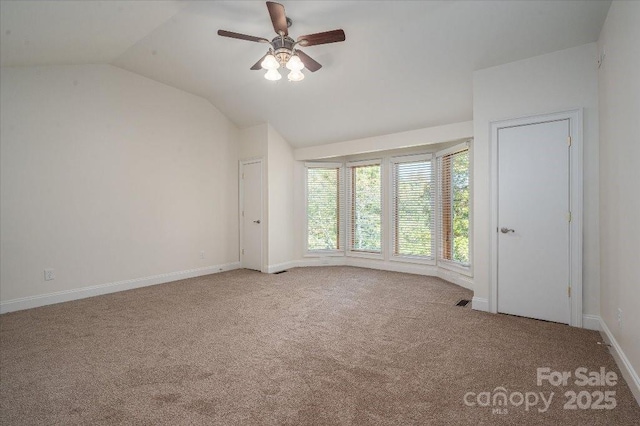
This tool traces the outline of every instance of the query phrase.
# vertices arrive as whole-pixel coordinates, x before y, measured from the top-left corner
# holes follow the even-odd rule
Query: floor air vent
[[[282,270],[284,271],[275,272],[274,274],[281,274],[289,271],[285,270]]]
[[[463,307],[467,306],[470,302],[470,300],[466,299],[460,299],[456,304],[456,306],[460,306]]]

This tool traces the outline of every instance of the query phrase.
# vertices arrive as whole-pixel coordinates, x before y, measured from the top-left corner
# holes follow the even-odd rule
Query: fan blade
[[[261,64],[264,59],[269,53],[269,52],[263,56],[259,61],[250,68],[252,70],[261,70],[262,68]]]
[[[233,32],[224,30],[218,30],[217,34],[220,36],[238,39],[256,42],[265,42],[270,44],[270,41],[268,39],[247,35]]]
[[[346,37],[344,32],[341,28],[337,30],[329,31],[315,34],[305,35],[298,37],[297,41],[300,45],[305,46],[310,46],[345,41]]]
[[[288,36],[288,29],[287,20],[285,12],[284,6],[280,4],[275,2],[267,1],[266,3],[273,25],[274,29],[276,33],[282,36]]]
[[[314,72],[318,70],[323,66],[303,52],[297,49],[296,48],[296,53],[304,65],[306,69],[307,69],[312,72]]]

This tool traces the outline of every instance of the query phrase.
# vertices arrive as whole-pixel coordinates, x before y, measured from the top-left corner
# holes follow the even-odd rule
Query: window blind
[[[403,158],[395,158],[391,160],[392,170],[392,202],[391,211],[393,250],[393,256],[407,256],[428,259],[434,259],[435,239],[435,183],[431,156],[412,156]]]
[[[439,206],[438,211],[438,233],[439,237],[438,252],[438,260],[448,261],[465,266],[469,266],[469,211],[470,207],[469,200],[469,149],[466,148],[437,157],[438,169]]]
[[[341,165],[332,166],[322,165],[307,165],[307,251],[334,251],[344,249],[344,231],[341,225],[343,218],[343,212],[344,188]]]
[[[373,253],[381,253],[382,239],[382,214],[381,167],[379,162],[375,164],[349,165],[350,202],[349,231],[349,249],[353,251]]]

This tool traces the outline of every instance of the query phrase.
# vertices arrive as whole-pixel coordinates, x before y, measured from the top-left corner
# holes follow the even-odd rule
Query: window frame
[[[303,257],[341,257],[345,255],[346,245],[347,244],[346,237],[345,216],[346,212],[345,205],[345,165],[341,162],[305,162],[304,166],[304,201],[305,205],[304,216],[304,244]],[[337,168],[339,173],[338,192],[338,236],[338,248],[330,250],[325,249],[317,250],[309,250],[309,229],[308,202],[309,198],[308,183],[308,170],[313,168]],[[342,241],[342,247],[340,247],[340,241]]]
[[[351,161],[346,163],[345,171],[346,177],[346,213],[345,211],[346,225],[345,229],[347,235],[345,251],[347,256],[383,260],[385,253],[385,246],[386,242],[385,233],[387,219],[384,206],[386,202],[386,198],[384,188],[384,184],[386,177],[386,171],[381,157],[376,159],[372,159],[357,161]],[[381,224],[380,247],[380,252],[374,252],[355,250],[352,249],[353,241],[353,237],[351,232],[353,219],[353,176],[352,169],[355,167],[369,166],[377,164],[380,168],[380,216]]]
[[[437,195],[436,200],[436,254],[436,265],[441,268],[455,272],[465,276],[473,277],[473,185],[473,147],[472,140],[469,140],[437,152],[434,154],[436,169],[436,191]],[[441,225],[442,219],[440,214],[442,206],[442,192],[440,185],[442,174],[439,163],[440,158],[444,156],[458,153],[468,149],[469,161],[469,233],[468,237],[469,243],[469,264],[467,265],[451,260],[441,258],[439,253],[442,236],[441,229]]]
[[[434,267],[440,273],[457,275],[472,278],[474,273],[474,240],[473,236],[474,222],[473,206],[474,200],[474,190],[473,167],[474,148],[473,139],[467,139],[440,151],[427,150],[404,153],[382,152],[368,156],[360,155],[358,160],[346,158],[336,158],[332,161],[314,161],[304,162],[304,227],[303,258],[340,257],[362,258],[359,264],[365,264],[367,259],[379,261],[392,263],[419,264],[425,267]],[[420,256],[394,255],[395,225],[393,211],[394,207],[393,181],[396,163],[417,161],[431,158],[433,182],[435,188],[434,209],[435,214],[432,244],[433,259],[427,259]],[[441,236],[440,230],[441,210],[441,174],[439,162],[440,157],[465,150],[469,151],[469,265],[465,266],[457,262],[439,258]],[[339,198],[340,202],[339,237],[343,247],[337,250],[308,250],[308,243],[308,168],[334,167],[340,169]],[[351,250],[352,243],[351,228],[353,202],[352,185],[353,172],[349,168],[368,165],[380,165],[381,229],[381,252],[371,252]],[[350,260],[345,259],[348,265]]]
[[[435,215],[437,217],[437,181],[435,155],[431,153],[421,153],[408,155],[394,156],[390,157],[388,164],[390,176],[388,180],[390,198],[388,205],[388,228],[389,232],[388,257],[390,261],[398,262],[413,263],[428,265],[436,265],[437,249],[437,228]],[[395,202],[396,197],[394,190],[395,168],[397,164],[421,162],[419,161],[429,161],[431,164],[431,176],[433,188],[433,202],[432,206],[433,210],[434,218],[432,225],[431,257],[407,255],[395,255],[396,233],[397,222],[393,219],[395,218],[394,211],[396,207]]]

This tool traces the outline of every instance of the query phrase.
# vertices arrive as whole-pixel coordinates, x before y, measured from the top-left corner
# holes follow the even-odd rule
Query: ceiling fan
[[[288,29],[292,24],[291,20],[286,16],[284,6],[275,2],[267,1],[266,5],[275,31],[278,35],[270,41],[265,38],[257,37],[224,30],[218,30],[218,35],[226,37],[262,43],[266,43],[270,45],[269,51],[254,65],[249,69],[254,70],[266,69],[265,78],[269,80],[279,80],[281,76],[277,68],[285,67],[290,70],[288,77],[290,81],[299,81],[303,79],[302,69],[306,68],[313,73],[323,66],[296,47],[299,45],[304,47],[345,41],[345,32],[341,29],[300,36],[295,40],[289,36]]]

